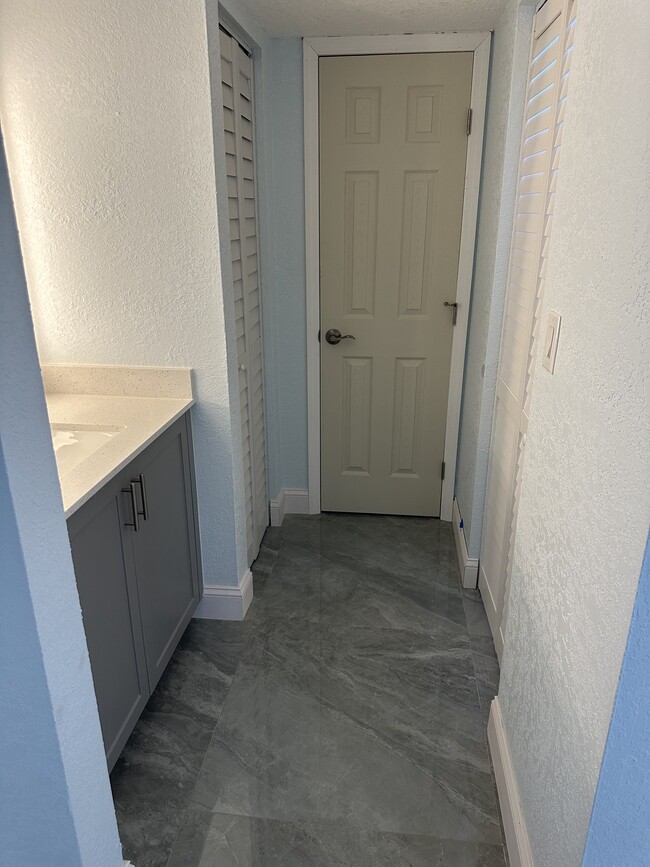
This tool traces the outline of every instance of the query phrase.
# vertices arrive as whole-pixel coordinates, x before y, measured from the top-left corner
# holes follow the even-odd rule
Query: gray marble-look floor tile
[[[166,732],[157,719],[151,719],[145,711],[112,773],[111,778],[119,831],[125,858],[134,862],[140,867],[162,867],[166,864],[205,753],[171,732]],[[205,731],[204,736],[209,738],[209,731]]]
[[[405,518],[375,515],[354,515],[330,513],[322,515],[319,521],[302,518],[289,518],[283,541],[283,553],[290,546],[298,547],[336,562],[342,562],[352,567],[361,566],[361,571],[379,569],[398,576],[415,574],[425,581],[430,578],[458,587],[458,577],[452,527],[435,519],[419,518]]]
[[[328,546],[325,553],[286,538],[273,569],[273,578],[265,589],[263,599],[258,611],[264,608],[268,616],[318,620],[342,625],[399,628],[428,632],[437,628],[438,623],[449,621],[465,633],[466,616],[460,589],[456,576],[450,579],[446,571],[433,568],[426,570],[419,565],[390,562],[388,557],[373,559],[382,561],[383,565],[364,556],[365,545],[353,538],[339,538],[337,546]]]
[[[268,530],[252,569],[256,596],[243,625],[194,620],[183,639],[112,776],[125,855],[141,867],[163,867],[175,842],[169,867],[249,865],[389,867],[435,865],[450,867],[503,867],[504,857],[485,731],[489,701],[498,684],[498,667],[479,593],[460,589],[451,524],[429,519],[329,514],[318,516],[286,516],[283,527]]]
[[[253,576],[254,594],[254,599],[259,600],[263,595],[271,573],[275,565],[282,542],[283,536],[283,529],[279,527],[269,527],[266,531],[261,544],[257,557],[251,566],[251,571]]]
[[[278,556],[278,550],[266,547],[262,547],[259,552],[258,556],[251,566],[251,570],[254,576],[260,575],[268,575],[273,570]]]
[[[464,839],[497,840],[499,834],[493,790],[467,636],[447,634],[444,644],[426,635],[383,629],[331,629],[311,623],[296,624],[285,620],[265,627],[247,646],[198,780],[192,800],[211,810],[277,819],[352,818],[357,826],[389,831],[420,834],[432,833]]]
[[[173,704],[186,709],[188,714],[195,720],[202,716],[208,722],[216,723],[237,667],[246,638],[244,623],[199,619],[193,619],[188,626],[166,670],[148,704],[148,711],[164,710]]]
[[[472,656],[479,698],[484,719],[487,719],[492,701],[498,692],[500,673],[498,661],[491,636],[471,636],[470,640]]]
[[[457,633],[452,637],[447,630],[430,636],[395,630],[358,629],[351,631],[338,628],[327,630],[322,649],[324,661],[320,687],[321,699],[415,765],[426,770],[448,799],[478,826],[495,825],[497,814],[491,775],[467,638]]]
[[[121,839],[126,857],[137,861],[139,867],[161,867],[165,865],[220,713],[237,664],[243,641],[241,624],[195,620],[190,623],[168,667],[148,703],[111,775],[111,781]]]
[[[479,590],[464,589],[462,592],[463,604],[465,612],[468,632],[470,636],[485,637],[491,637],[491,631],[483,603],[480,594]]]
[[[420,835],[403,835],[358,829],[344,822],[315,821],[307,823],[288,822],[235,815],[214,813],[193,806],[189,809],[173,850],[168,867],[506,867],[502,845],[450,840]]]
[[[282,543],[284,536],[285,528],[282,526],[270,526],[266,529],[261,546],[263,548],[268,548],[274,550],[278,550]]]
[[[460,594],[455,586],[437,582],[432,575],[428,580],[416,574],[404,573],[398,576],[378,568],[362,572],[358,566],[336,566],[328,568],[329,564],[325,563],[321,601],[321,621],[340,625],[396,628],[427,633],[435,632],[442,626],[451,624],[457,629],[463,625],[464,611]]]

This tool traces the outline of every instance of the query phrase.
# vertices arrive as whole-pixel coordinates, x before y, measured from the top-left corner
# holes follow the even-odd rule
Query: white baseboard
[[[301,489],[292,489],[286,488],[284,491],[284,498],[285,514],[309,514],[309,495],[307,490]]]
[[[459,509],[457,500],[455,497],[453,502],[452,521],[453,529],[456,545],[456,549],[461,578],[461,583],[464,588],[476,588],[478,583],[478,576],[479,562],[477,558],[470,558],[468,555],[465,536],[462,524],[462,519]]]
[[[230,620],[239,621],[243,620],[253,598],[253,577],[251,571],[247,570],[239,586],[209,585],[203,587],[203,596],[194,614],[194,618],[205,619]]]
[[[510,867],[535,867],[524,815],[520,803],[518,788],[507,736],[500,707],[498,695],[492,702],[488,724],[488,739],[496,781],[499,802],[505,835]]]
[[[270,514],[271,526],[281,526],[285,515],[288,514],[309,514],[309,498],[308,491],[303,489],[296,489],[282,488],[277,499],[270,502]]]
[[[284,489],[281,489],[277,499],[270,501],[270,522],[272,527],[278,527],[282,525],[285,513],[285,493]]]

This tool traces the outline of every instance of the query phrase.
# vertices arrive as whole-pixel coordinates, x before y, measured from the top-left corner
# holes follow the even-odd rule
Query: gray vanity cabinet
[[[129,533],[124,532],[125,523],[130,521],[130,506],[122,491],[130,477],[124,472],[110,482],[68,520],[68,529],[106,755],[110,768],[114,764],[150,695],[140,617],[133,551]]]
[[[68,528],[108,766],[112,768],[199,602],[200,576],[190,423],[187,412],[84,505],[68,519]]]
[[[132,534],[141,618],[150,688],[154,689],[197,605],[197,551],[192,490],[192,476],[187,431],[184,425],[175,425],[159,437],[137,461],[136,501],[140,512],[139,529]]]

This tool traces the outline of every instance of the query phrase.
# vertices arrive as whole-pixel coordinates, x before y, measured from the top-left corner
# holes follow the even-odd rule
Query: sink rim
[[[69,424],[55,423],[50,425],[51,440],[54,452],[59,478],[65,477],[85,464],[89,459],[93,458],[116,439],[126,428],[127,426],[90,424]]]

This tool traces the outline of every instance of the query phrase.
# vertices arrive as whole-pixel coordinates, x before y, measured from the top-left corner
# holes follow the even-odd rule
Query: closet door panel
[[[534,377],[546,265],[548,255],[575,24],[574,0],[548,0],[536,15],[530,59],[515,210],[490,449],[479,573],[479,585],[499,656],[503,644],[520,490],[525,467],[525,451],[528,416]]]
[[[259,272],[258,232],[255,165],[253,86],[253,62],[245,49],[228,33],[221,29],[221,62],[231,247],[241,415],[248,557],[249,565],[254,560],[269,521],[266,456],[262,327],[262,305]]]

